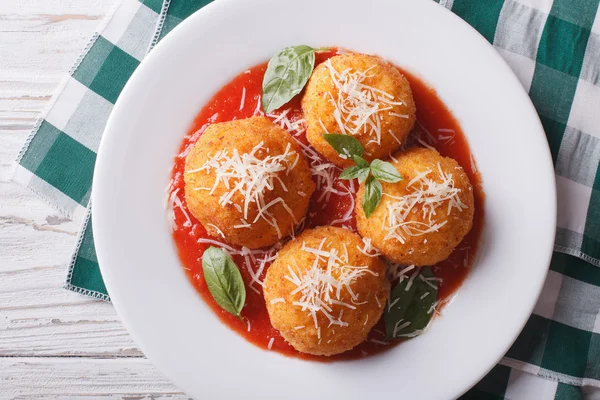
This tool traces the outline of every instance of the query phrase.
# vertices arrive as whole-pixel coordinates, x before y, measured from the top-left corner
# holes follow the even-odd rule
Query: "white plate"
[[[363,399],[384,393],[403,398],[456,398],[479,380],[505,353],[530,315],[545,279],[553,244],[556,206],[553,168],[544,132],[529,98],[507,65],[488,43],[466,23],[432,1],[362,0],[218,0],[187,19],[163,40],[141,64],[121,94],[108,123],[98,155],[93,191],[93,226],[99,263],[111,298],[126,327],[152,362],[191,396],[204,399],[245,397],[268,399],[324,398]],[[188,282],[176,253],[165,211],[165,191],[179,144],[197,112],[219,88],[248,67],[264,61],[286,45],[307,44],[317,47],[333,45],[384,56],[426,80],[452,110],[467,136],[482,175],[485,194],[485,227],[475,266],[457,296],[425,334],[376,357],[349,362],[313,363],[258,349],[221,323]]]

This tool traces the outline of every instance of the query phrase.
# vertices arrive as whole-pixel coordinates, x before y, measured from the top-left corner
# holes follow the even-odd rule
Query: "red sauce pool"
[[[187,218],[182,209],[175,207],[173,236],[181,260],[188,277],[198,292],[222,322],[257,346],[267,350],[272,338],[271,350],[290,356],[323,361],[353,359],[378,353],[397,345],[400,340],[387,345],[376,343],[386,335],[382,319],[368,335],[377,342],[367,340],[353,350],[331,357],[319,357],[300,353],[290,346],[271,325],[260,286],[255,284],[250,286],[251,279],[244,257],[234,255],[234,260],[239,267],[247,289],[246,303],[242,312],[245,322],[221,309],[212,297],[204,281],[201,260],[203,252],[209,245],[196,242],[199,238],[222,240],[208,236],[204,228],[187,210],[184,195],[179,195],[183,208],[193,224],[186,224]],[[448,300],[461,285],[469,271],[475,255],[483,224],[483,194],[481,180],[465,137],[458,123],[433,89],[412,74],[400,69],[410,82],[417,107],[417,123],[412,131],[442,154],[456,159],[463,167],[470,179],[474,189],[475,213],[473,228],[449,258],[433,267],[435,275],[443,279],[439,286],[438,301]],[[260,101],[262,79],[268,64],[264,63],[241,73],[219,91],[198,114],[183,141],[173,168],[171,192],[184,193],[183,171],[188,148],[195,143],[209,124],[247,118],[261,112]],[[319,200],[324,191],[318,189],[312,197],[305,227],[328,225],[342,218],[352,206],[350,196],[332,194],[329,201]],[[293,121],[303,118],[299,95],[277,112],[289,109],[287,116]],[[335,50],[317,54],[317,63],[322,62],[336,54]],[[354,215],[349,221],[333,224],[356,230]],[[295,138],[307,145],[306,137],[302,133]],[[263,280],[268,265],[260,276]]]

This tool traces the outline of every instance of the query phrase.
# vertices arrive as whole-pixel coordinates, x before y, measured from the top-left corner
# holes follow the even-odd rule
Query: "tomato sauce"
[[[260,105],[262,81],[268,64],[264,63],[243,72],[217,92],[204,108],[200,111],[182,142],[179,155],[175,158],[170,193],[178,196],[182,206],[173,208],[174,228],[173,237],[182,263],[188,277],[198,292],[222,322],[257,346],[279,352],[285,355],[320,361],[351,359],[372,355],[392,347],[400,342],[383,343],[385,328],[381,319],[371,332],[367,340],[352,350],[332,357],[321,357],[304,354],[297,351],[282,338],[278,331],[271,326],[261,288],[252,279],[248,269],[256,267],[251,260],[248,266],[245,258],[237,255],[233,257],[245,281],[247,294],[246,303],[242,311],[243,321],[225,311],[214,301],[204,281],[201,261],[203,252],[210,244],[198,243],[198,239],[210,239],[222,242],[221,238],[210,237],[204,228],[186,208],[183,177],[185,158],[190,148],[210,124],[263,115]],[[411,135],[436,148],[442,155],[454,158],[462,165],[473,185],[475,201],[475,214],[473,228],[449,258],[433,267],[434,274],[443,279],[439,285],[438,300],[441,304],[450,299],[465,279],[475,256],[483,224],[483,194],[481,180],[464,134],[455,118],[433,90],[415,75],[400,69],[410,82],[417,108],[417,123]],[[305,223],[307,228],[323,225],[334,225],[356,230],[352,197],[349,193],[348,181],[340,181],[336,179],[335,188],[339,193],[329,195],[328,200],[322,188],[317,190],[312,197]],[[292,122],[303,118],[299,95],[273,114],[278,114],[289,109],[287,116]],[[335,55],[338,50],[317,53],[317,64]],[[310,147],[303,132],[294,135],[297,140]],[[263,280],[268,264],[259,277]],[[266,115],[274,121],[277,115]],[[354,188],[359,187],[354,181]]]

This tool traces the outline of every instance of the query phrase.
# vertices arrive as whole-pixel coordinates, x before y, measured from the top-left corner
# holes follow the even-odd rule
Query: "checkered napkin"
[[[453,11],[478,30],[505,58],[530,94],[544,126],[554,159],[558,191],[558,227],[554,256],[542,295],[524,330],[503,359],[465,398],[564,399],[582,398],[593,391],[600,392],[600,265],[600,36],[599,0],[438,0],[441,5]],[[113,105],[126,82],[149,49],[177,24],[211,0],[123,0],[105,27],[94,36],[52,102],[45,116],[36,126],[17,160],[15,180],[30,188],[67,216],[84,221],[69,270],[66,288],[93,297],[109,300],[97,263],[91,226],[89,203],[93,169],[100,138]]]

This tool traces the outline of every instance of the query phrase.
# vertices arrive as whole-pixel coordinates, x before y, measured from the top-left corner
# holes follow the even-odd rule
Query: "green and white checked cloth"
[[[500,363],[479,383],[465,395],[464,399],[569,399],[600,398],[600,236],[600,25],[599,0],[436,0],[469,23],[491,42],[510,65],[533,100],[545,129],[554,160],[558,192],[558,223],[554,257],[542,295],[524,330]],[[106,121],[122,88],[149,49],[176,25],[211,0],[122,0],[112,17],[92,39],[17,158],[15,180],[31,189],[67,216],[83,221],[82,231],[70,265],[66,288],[94,297],[109,300],[97,263],[89,214],[89,200],[96,153]]]

